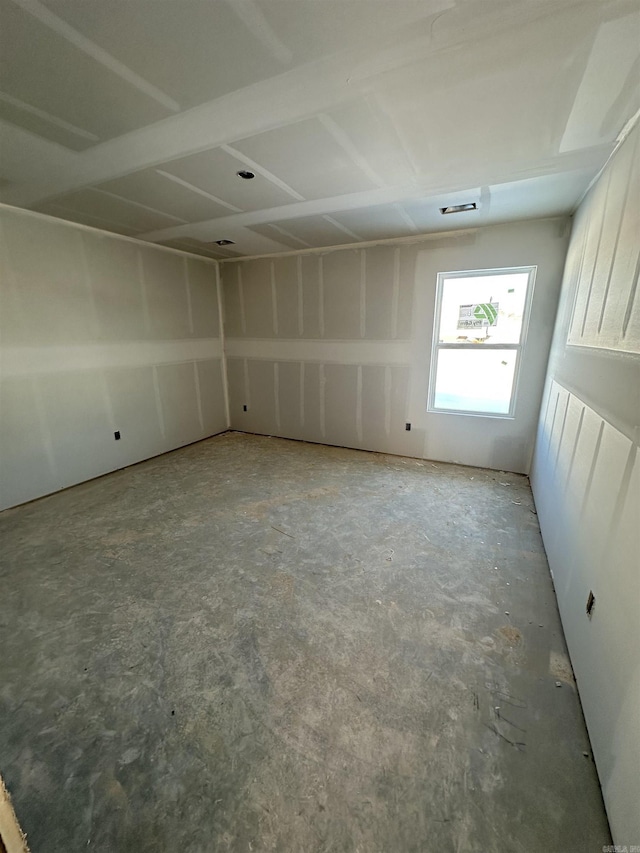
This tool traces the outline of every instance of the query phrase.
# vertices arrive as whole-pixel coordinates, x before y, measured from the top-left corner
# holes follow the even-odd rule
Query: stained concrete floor
[[[96,850],[141,853],[235,851],[402,853],[596,851],[611,842],[528,484],[523,476],[228,433],[0,515],[1,551],[0,766],[34,853]]]

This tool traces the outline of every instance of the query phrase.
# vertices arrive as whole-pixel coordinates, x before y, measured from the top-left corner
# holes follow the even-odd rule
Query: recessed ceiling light
[[[238,177],[247,180],[253,179],[256,175],[252,172],[247,170],[241,170],[236,173]]]
[[[478,205],[475,203],[465,203],[467,204],[453,205],[440,208],[440,212],[444,215],[454,213],[476,210]]]
[[[220,240],[214,241],[217,245],[222,246],[234,245],[234,241],[227,239],[222,239]]]

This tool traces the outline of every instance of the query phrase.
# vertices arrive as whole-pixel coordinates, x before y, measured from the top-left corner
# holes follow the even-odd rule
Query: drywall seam
[[[597,183],[607,168],[621,146],[632,131],[640,119],[640,109],[638,109],[634,115],[627,121],[616,138],[615,145],[605,162],[590,182],[574,206],[570,214],[571,215],[575,214],[582,204],[588,195],[590,191]]]
[[[297,291],[298,295],[298,303],[297,307],[298,311],[297,315],[298,325],[298,333],[299,337],[302,337],[304,332],[304,300],[303,287],[302,264],[302,256],[298,256],[296,260]]]
[[[166,438],[166,428],[164,415],[161,398],[157,367],[155,364],[152,368],[154,395],[157,415],[160,429],[163,439]]]
[[[558,464],[559,463],[561,447],[565,431],[568,412],[569,412],[570,394],[567,393],[566,398],[560,433],[558,440],[558,444],[553,465],[554,477],[557,470]]]
[[[30,379],[38,421],[38,426],[50,472],[54,482],[59,482],[59,474],[55,456],[52,437],[43,402],[39,385],[39,381],[37,376],[32,376]]]
[[[393,281],[392,290],[391,313],[391,338],[397,339],[398,312],[400,285],[400,249],[395,247],[393,259]]]
[[[278,334],[278,321],[277,298],[276,286],[275,265],[272,260],[270,263],[270,284],[271,290],[272,312],[272,320],[273,332],[276,337]]]
[[[198,415],[198,419],[201,430],[204,432],[204,422],[202,406],[201,389],[197,361],[192,362],[193,370],[194,383],[196,394],[196,400]]]
[[[240,311],[240,324],[243,335],[246,334],[246,317],[243,282],[242,275],[242,268],[238,266],[237,276],[238,296]]]
[[[364,340],[330,340],[306,339],[302,341],[295,339],[268,339],[227,338],[225,344],[227,357],[263,360],[298,361],[333,363],[388,365],[386,364],[407,364],[411,362],[412,347],[410,342],[401,340],[386,340],[382,341]]]
[[[0,202],[0,211],[6,210],[12,213],[44,220],[60,225],[96,234],[108,238],[132,243],[140,247],[150,248],[176,255],[194,259],[210,265],[217,265],[218,261],[216,259],[174,248],[150,241],[124,235],[79,223],[31,210]]]
[[[225,331],[223,293],[219,266],[216,262],[215,271],[215,278],[219,327],[220,353],[222,372],[222,382],[226,424],[226,428],[229,429],[231,424],[228,375],[227,370],[226,340]]]
[[[325,387],[326,385],[325,368],[324,364],[320,364],[319,369],[319,397],[320,419],[320,429],[323,440],[326,437],[325,401]]]
[[[105,376],[104,370],[99,370],[97,380],[105,411],[106,412],[111,432],[115,432],[117,428],[112,402]]]
[[[189,331],[192,336],[194,333],[194,322],[191,293],[190,280],[188,266],[188,260],[185,256],[183,259],[183,268],[186,299]]]
[[[581,408],[579,419],[574,440],[574,444],[563,489],[563,494],[566,496],[568,492],[576,457],[585,417],[587,407],[584,403]]]
[[[5,346],[2,352],[2,376],[41,375],[122,367],[145,366],[221,359],[223,350],[220,338],[199,338],[197,339],[141,341],[83,344],[63,346],[54,345],[37,347],[25,345]]]
[[[605,425],[605,420],[601,418],[594,450],[592,454],[589,472],[586,483],[584,487],[581,506],[579,512],[579,518],[584,521],[585,512],[589,502],[590,494],[595,473],[596,467],[598,463]]]
[[[630,193],[631,181],[627,181],[622,204],[620,208],[620,212],[614,245],[611,254],[611,261],[604,291],[597,329],[598,336],[601,334],[602,326],[608,299],[614,266],[619,244],[620,237],[627,209],[627,205]],[[634,155],[640,141],[640,134],[636,137]]]
[[[83,271],[83,279],[88,300],[91,306],[91,325],[94,336],[97,337],[99,332],[99,323],[92,278],[87,253],[87,249],[82,232],[78,232],[77,236],[80,249],[80,254]]]
[[[356,431],[358,440],[361,444],[363,441],[363,424],[362,401],[363,382],[362,365],[357,365],[357,372],[356,397]]]
[[[263,254],[252,255],[221,259],[215,262],[225,265],[266,258],[271,259],[301,255],[326,254],[353,249],[364,249],[377,246],[392,245],[408,245],[425,242],[452,241],[492,229],[513,225],[549,221],[567,222],[567,215],[553,216],[530,217],[520,220],[509,219],[502,222],[477,226],[470,228],[432,232],[401,237],[396,237],[351,243],[301,249]],[[145,245],[157,245],[151,241],[136,241]]]
[[[391,368],[387,365],[385,367],[384,380],[384,392],[385,414],[385,432],[388,437],[391,433],[391,403],[392,381],[392,375]]]
[[[630,321],[637,293],[638,283],[640,272],[640,253],[639,253],[633,278],[633,282],[630,290],[622,326],[622,334],[623,340],[626,336],[629,322]]]
[[[597,268],[597,264],[601,246],[607,211],[607,205],[612,174],[612,170],[608,170],[607,177],[606,188],[604,192],[604,200],[602,206],[602,212],[591,273],[587,295],[585,303],[580,334],[580,338],[584,337],[584,333],[589,312],[589,308],[593,286]]]
[[[248,366],[248,359],[244,357],[243,362],[243,369],[244,391],[244,400],[247,407],[249,410],[251,408],[250,385]]]
[[[360,315],[359,319],[360,325],[359,329],[361,338],[366,338],[366,277],[367,273],[366,260],[366,250],[360,250],[360,283],[359,298],[360,302],[359,307]]]
[[[13,2],[54,32],[72,44],[76,48],[90,57],[94,62],[98,63],[127,83],[171,112],[180,113],[182,109],[178,103],[172,98],[117,59],[97,44],[86,37],[81,33],[36,0],[13,0]]]
[[[279,362],[273,362],[273,380],[274,402],[275,421],[277,429],[279,433],[281,429],[280,400],[279,379]]]
[[[151,331],[151,321],[145,282],[144,259],[140,250],[136,251],[138,276],[141,293],[145,330],[148,335]]]
[[[323,339],[325,331],[324,304],[324,270],[323,266],[324,262],[321,255],[318,262],[318,324],[320,335]]]

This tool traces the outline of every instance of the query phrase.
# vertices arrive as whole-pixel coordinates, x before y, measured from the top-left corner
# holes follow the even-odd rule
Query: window
[[[514,417],[517,382],[522,350],[525,338],[536,267],[440,273],[438,277],[428,407],[429,411],[509,417]]]

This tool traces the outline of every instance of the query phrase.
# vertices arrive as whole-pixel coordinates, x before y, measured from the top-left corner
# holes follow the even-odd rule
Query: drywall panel
[[[139,263],[139,250],[135,243],[124,241],[117,241],[110,238],[91,235],[90,239],[92,262],[90,274],[90,290],[94,305],[95,317],[98,321],[100,338],[109,341],[127,340],[140,340],[146,336],[146,324],[145,295],[140,276]],[[83,243],[87,235],[80,234]]]
[[[222,263],[225,302],[225,337],[228,356],[273,366],[287,362],[300,368],[303,418],[297,438],[523,472],[529,468],[568,235],[566,219],[552,219],[483,228],[394,244],[302,253],[284,257]],[[429,414],[426,410],[437,274],[442,271],[498,268],[530,264],[539,266],[531,313],[531,330],[524,353],[518,402],[514,419]],[[284,412],[291,418],[300,401],[292,367],[278,373],[265,372],[262,402],[256,404],[251,383],[251,417],[247,418],[233,403],[232,427],[283,434]],[[236,383],[247,379],[235,368],[228,373],[232,400],[240,402]],[[278,390],[279,412],[271,409],[274,383]],[[293,429],[293,420],[287,420],[287,430]]]
[[[364,290],[366,278],[366,250],[346,250],[321,256],[324,337],[331,339],[342,339],[351,340],[363,337],[361,321],[361,315],[364,304],[362,295]]]
[[[386,446],[391,432],[391,389],[392,385],[391,376],[391,367],[379,365],[366,365],[361,368],[361,408],[362,442],[365,447],[380,449]]]
[[[229,394],[229,405],[231,426],[236,429],[248,429],[247,422],[247,414],[244,410],[244,406],[250,404],[250,399],[248,391],[246,359],[227,356],[226,361],[226,369]]]
[[[67,0],[63,3],[47,0],[46,5],[76,28],[86,37],[93,40],[124,64],[177,100],[183,109],[214,99],[279,72],[282,66],[262,42],[256,38],[233,8],[223,3],[190,3],[186,15],[184,4],[168,2],[159,7],[156,0],[140,0],[123,4],[117,0],[106,0],[98,4],[87,4],[81,0]],[[141,50],[141,44],[158,45],[158,50]]]
[[[640,600],[640,579],[637,568],[640,539],[637,520],[640,516],[640,458],[636,444],[572,394],[552,381],[549,389],[550,409],[558,402],[555,419],[549,415],[541,423],[534,464],[533,485],[539,517],[570,652],[614,837],[619,841],[636,835],[637,800],[628,793],[637,790],[637,777],[640,764],[640,717],[637,713],[637,694],[640,669],[637,644],[629,642],[637,616],[637,605]],[[592,590],[596,599],[591,618],[586,613],[587,597]],[[554,432],[560,430],[563,438],[554,442]]]
[[[157,384],[154,366],[131,367],[111,368],[104,371],[106,387],[112,420],[113,431],[121,431],[121,440],[113,443],[125,464],[144,457],[146,451],[150,455],[162,452],[165,442],[163,431],[162,412],[157,391]]]
[[[49,203],[61,206],[80,215],[96,218],[97,222],[111,222],[120,226],[131,229],[138,233],[172,227],[178,224],[182,224],[182,220],[135,204],[126,200],[93,188],[88,188],[52,198]]]
[[[195,363],[180,363],[182,364],[162,365],[154,368],[156,374],[162,414],[162,424],[164,435],[172,446],[180,446],[197,440],[204,430],[198,397],[199,393],[197,370]]]
[[[292,202],[292,196],[258,172],[250,182],[237,178],[237,171],[248,168],[245,163],[223,149],[216,148],[171,161],[158,167],[163,171],[186,182],[191,185],[216,197],[237,211],[257,210],[271,208]]]
[[[371,180],[346,153],[344,148],[327,127],[317,118],[311,118],[261,133],[235,143],[235,148],[283,180],[306,200],[371,189],[374,185]],[[314,167],[309,167],[311,161]]]
[[[0,224],[3,235],[2,258],[4,262],[2,282],[3,303],[0,315],[0,328],[3,344],[48,344],[59,340],[70,342],[87,340],[93,320],[91,294],[87,286],[83,262],[83,247],[81,230],[59,225],[48,219],[33,218],[25,228],[26,218],[2,214]]]
[[[32,134],[76,151],[81,151],[91,147],[99,140],[96,136],[81,129],[60,121],[55,118],[39,112],[35,112],[33,107],[9,96],[3,92],[0,96],[0,121],[14,125]],[[8,162],[6,167],[10,168]]]
[[[285,338],[295,338],[301,334],[301,315],[300,311],[301,287],[300,265],[297,257],[286,257],[271,261],[272,266],[271,275],[272,287],[275,287],[275,333]]]
[[[640,834],[637,793],[640,788],[640,648],[635,641],[640,589],[638,558],[640,551],[640,463],[637,428],[640,423],[640,348],[636,343],[635,311],[637,282],[639,130],[636,125],[578,209],[570,242],[532,468],[532,485],[545,546],[553,576],[564,627],[614,840],[619,845],[630,845]],[[590,590],[596,601],[590,617],[585,610]]]
[[[2,88],[6,93],[23,102],[95,136],[98,142],[170,116],[172,111],[151,98],[64,38],[17,4],[1,0],[3,73]],[[108,27],[122,35],[122,25],[113,27],[113,16]],[[61,85],[61,81],[73,83],[72,93],[67,85]]]
[[[400,250],[396,247],[388,246],[372,247],[366,252],[365,289],[364,299],[365,307],[365,319],[364,326],[366,338],[383,340],[395,338],[394,319],[394,305],[397,313],[397,304],[399,277],[399,266]]]
[[[134,236],[140,230],[109,219],[105,216],[97,216],[93,214],[82,213],[71,209],[60,203],[48,202],[38,204],[33,205],[32,209],[37,212],[50,216],[73,222],[90,227],[104,230],[126,236]]]
[[[332,246],[357,242],[361,240],[360,236],[344,228],[331,217],[327,215],[311,215],[281,220],[277,219],[272,223],[277,229],[285,232],[289,236],[299,241],[295,248],[299,248],[301,244],[307,246]]]
[[[155,169],[148,169],[97,185],[97,188],[149,207],[182,220],[192,222],[211,219],[229,214],[229,207],[218,202],[206,194],[198,192],[196,188],[190,188]]]
[[[304,379],[303,367],[300,363],[290,362],[277,362],[278,370],[278,403],[279,431],[282,436],[290,438],[298,439],[303,437],[303,423],[304,413],[303,409]]]
[[[322,255],[298,255],[298,268],[301,281],[302,323],[302,337],[309,339],[318,339],[324,337],[324,305]]]
[[[143,289],[148,330],[148,336],[161,339],[187,338],[191,333],[193,318],[184,261],[181,256],[174,254],[160,254],[152,249],[139,249],[142,262],[142,269],[140,275]]]
[[[322,406],[324,417],[325,436],[327,443],[350,447],[357,446],[362,440],[361,417],[361,399],[362,391],[361,368],[354,365],[345,365],[327,364],[322,366],[321,379]]]
[[[214,263],[5,207],[0,214],[0,509],[26,501],[221,431],[227,427],[221,357],[222,350]]]
[[[277,389],[275,363],[270,361],[247,360],[247,379],[250,397],[250,401],[246,415],[246,427],[248,431],[271,435],[278,434],[276,417],[277,403]]]
[[[205,435],[212,435],[224,431],[228,426],[225,408],[220,406],[220,401],[224,401],[224,364],[222,359],[212,359],[193,362],[197,371],[196,379],[198,394],[199,413],[202,419],[202,424]]]
[[[365,210],[358,210],[344,211],[334,214],[333,218],[343,226],[358,235],[362,241],[378,240],[414,235],[418,230],[410,218],[399,204],[373,205]]]
[[[325,382],[323,364],[303,361],[301,384],[303,390],[303,423],[305,440],[322,443],[326,441],[326,435],[324,409],[324,386]]]
[[[362,443],[363,447],[370,450],[381,450],[392,453],[404,453],[410,455],[421,455],[423,442],[417,430],[413,433],[417,440],[413,448],[406,443],[406,423],[403,416],[407,409],[409,385],[411,370],[410,365],[394,365],[381,366],[366,365],[361,368],[362,376],[362,395],[361,409]]]
[[[303,248],[310,248],[310,244],[303,240],[292,235],[286,228],[286,226],[283,227],[270,223],[268,224],[258,224],[246,226],[247,230],[255,233],[268,239],[277,241],[281,244],[295,250]]]
[[[619,151],[614,161],[594,187],[576,215],[576,237],[572,244],[572,264],[577,274],[577,285],[568,343],[575,345],[614,349],[619,351],[640,352],[640,297],[638,293],[638,271],[640,264],[640,181],[639,134],[637,128]]]
[[[246,333],[248,337],[263,338],[274,336],[274,319],[277,307],[274,303],[274,287],[272,277],[272,262],[266,259],[245,262],[242,268],[242,290]]]
[[[182,256],[182,263],[185,267],[188,286],[188,313],[193,326],[190,331],[197,338],[220,338],[220,321],[217,294],[217,289],[212,286],[212,267]]]
[[[244,307],[242,268],[240,264],[228,266],[223,281],[223,306],[225,335],[234,338],[244,337],[246,326]]]
[[[23,377],[4,377],[0,383],[0,457],[2,461],[0,489],[0,498],[10,504],[26,502],[36,494],[54,491],[58,486],[50,439],[42,409],[42,403],[35,377],[25,381]],[[23,416],[19,419],[9,416],[9,412],[20,412]]]
[[[42,402],[44,419],[53,449],[55,463],[60,485],[63,488],[98,475],[116,466],[112,464],[116,449],[107,408],[100,383],[93,372],[78,371],[70,374],[53,374],[38,377],[38,389]]]

